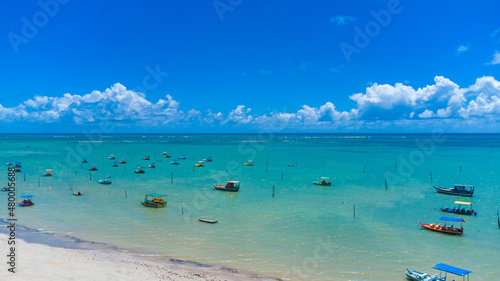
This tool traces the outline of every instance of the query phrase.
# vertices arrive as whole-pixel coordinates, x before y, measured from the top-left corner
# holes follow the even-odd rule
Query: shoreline
[[[181,281],[190,280],[250,280],[275,281],[283,279],[262,276],[216,265],[203,264],[193,261],[175,259],[165,256],[151,254],[137,250],[124,249],[114,245],[83,240],[73,236],[47,232],[22,226],[17,226],[16,233],[16,242],[17,256],[15,273],[7,272],[8,266],[5,262],[0,271],[0,280],[30,280],[34,278],[38,280],[134,280],[177,280]],[[1,219],[0,241],[4,244],[0,247],[1,256],[6,257],[8,249],[5,221]]]

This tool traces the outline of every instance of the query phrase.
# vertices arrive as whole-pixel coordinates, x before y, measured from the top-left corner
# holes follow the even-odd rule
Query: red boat
[[[464,230],[462,226],[462,223],[466,221],[458,218],[454,218],[442,217],[439,219],[445,221],[444,225],[442,226],[439,224],[435,225],[434,223],[430,224],[420,223],[421,227],[433,231],[456,235],[462,235]],[[449,221],[460,222],[461,224],[460,228],[456,228],[452,226],[448,227],[446,225],[447,221]]]

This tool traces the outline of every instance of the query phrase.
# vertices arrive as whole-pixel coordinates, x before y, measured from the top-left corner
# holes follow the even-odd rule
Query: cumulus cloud
[[[486,64],[493,65],[500,64],[500,52],[496,51],[495,52],[493,55],[492,61]]]
[[[364,93],[355,93],[349,97],[357,104],[353,109],[340,110],[331,102],[316,106],[305,104],[290,113],[285,110],[275,110],[262,114],[252,114],[252,109],[245,105],[239,105],[229,112],[214,112],[210,109],[191,109],[183,111],[179,102],[169,95],[155,102],[149,101],[144,94],[130,90],[118,83],[101,92],[96,90],[82,96],[67,93],[60,97],[36,96],[23,102],[15,107],[7,108],[0,105],[0,123],[21,122],[37,124],[42,123],[87,124],[105,121],[139,127],[187,127],[195,124],[217,128],[230,127],[265,128],[277,131],[284,129],[307,130],[381,130],[390,126],[411,126],[424,129],[430,126],[464,129],[468,126],[472,128],[498,128],[500,123],[500,82],[492,76],[479,77],[472,86],[462,87],[449,79],[441,76],[435,76],[433,84],[417,89],[399,82],[393,85],[374,83],[367,87]]]
[[[340,16],[331,17],[329,21],[329,23],[333,23],[339,25],[339,26],[343,26],[355,21],[355,18],[350,16],[338,15]]]

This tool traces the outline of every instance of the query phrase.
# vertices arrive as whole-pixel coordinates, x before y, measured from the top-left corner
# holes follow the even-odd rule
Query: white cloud
[[[238,105],[236,109],[232,110],[229,114],[228,118],[221,123],[222,124],[232,123],[243,124],[247,124],[251,122],[253,118],[254,117],[250,115],[246,115],[252,110],[249,108],[245,109],[245,105]]]
[[[343,26],[355,21],[355,18],[350,16],[346,16],[340,15],[338,16],[337,16],[330,18],[329,23],[334,23],[340,26]]]
[[[493,65],[500,64],[500,52],[496,51],[495,52],[493,55],[493,58],[491,62],[490,62],[486,64]]]
[[[456,51],[459,55],[460,54],[464,52],[468,51],[469,47],[464,45],[462,45],[458,47]]]

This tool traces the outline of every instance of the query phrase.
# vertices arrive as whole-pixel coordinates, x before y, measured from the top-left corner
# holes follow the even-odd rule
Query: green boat
[[[140,202],[143,206],[157,208],[163,208],[167,206],[167,195],[154,193],[150,193],[145,196],[144,200]]]

